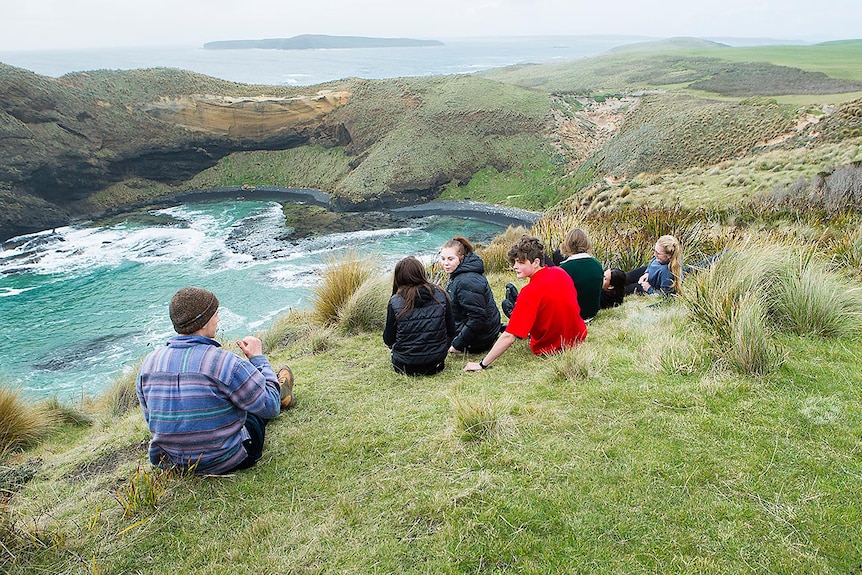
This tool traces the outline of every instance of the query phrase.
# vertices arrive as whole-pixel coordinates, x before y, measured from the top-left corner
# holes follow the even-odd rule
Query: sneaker
[[[286,409],[294,405],[293,387],[294,377],[291,369],[287,366],[282,366],[277,373],[277,378],[280,385],[280,401],[282,409]]]
[[[510,318],[514,307],[514,303],[507,299],[502,301],[500,305],[503,312],[506,317]]]
[[[507,283],[505,287],[505,300],[511,301],[513,305],[516,301],[519,293],[516,287],[511,283]]]

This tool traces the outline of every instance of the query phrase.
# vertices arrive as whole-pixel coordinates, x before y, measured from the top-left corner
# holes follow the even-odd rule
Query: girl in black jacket
[[[383,334],[384,343],[392,350],[392,363],[395,370],[406,375],[430,375],[443,371],[445,361],[455,330],[450,302],[442,288],[429,282],[424,265],[414,257],[410,256],[399,261],[395,267],[393,282],[393,294],[388,303],[386,324]]]
[[[500,314],[488,282],[484,275],[484,261],[475,253],[470,241],[459,235],[443,244],[440,255],[443,270],[450,275],[446,290],[450,298],[457,333],[449,349],[450,353],[470,352],[481,353],[489,350],[495,342],[500,332]]]

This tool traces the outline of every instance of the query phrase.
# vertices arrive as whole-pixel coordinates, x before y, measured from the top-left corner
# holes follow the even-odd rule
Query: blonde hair
[[[673,277],[673,282],[672,286],[675,292],[679,293],[681,289],[683,276],[682,273],[682,248],[678,239],[671,235],[664,235],[659,238],[656,245],[667,255],[671,257],[668,262],[668,268]]]
[[[581,253],[589,253],[591,250],[591,242],[586,231],[581,228],[574,228],[568,232],[560,248],[562,255],[566,257]]]

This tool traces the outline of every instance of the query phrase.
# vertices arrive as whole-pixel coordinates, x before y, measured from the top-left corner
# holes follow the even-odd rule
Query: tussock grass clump
[[[348,334],[354,334],[364,332],[380,331],[385,327],[386,311],[389,298],[391,280],[387,277],[368,277],[359,287],[344,303],[338,310],[337,319],[338,326],[341,331]]]
[[[735,310],[739,308],[744,297],[749,294],[761,295],[761,282],[765,281],[761,274],[766,274],[772,266],[766,261],[769,256],[765,254],[758,262],[748,260],[754,259],[737,252],[722,257],[714,266],[685,279],[685,287],[682,296],[695,321],[708,333],[712,334],[718,341],[729,341],[732,333],[732,321]]]
[[[477,250],[477,254],[483,259],[485,267],[486,274],[511,270],[511,266],[508,260],[508,250],[525,234],[530,233],[524,226],[509,226],[505,231],[494,238],[491,243]]]
[[[455,426],[460,435],[461,440],[466,442],[500,438],[514,433],[514,423],[511,413],[512,405],[511,400],[472,399],[455,397],[450,400],[455,419]]]
[[[812,259],[808,256],[804,256],[782,269],[768,293],[769,312],[778,329],[799,335],[816,335],[828,337],[847,337],[859,334],[862,329],[862,290],[831,271],[823,264]]]
[[[323,283],[313,290],[313,308],[314,318],[321,324],[328,325],[337,323],[339,312],[345,303],[370,276],[372,271],[354,252],[346,255],[330,259],[323,273]]]
[[[8,452],[26,448],[33,445],[50,433],[55,427],[57,420],[57,415],[44,404],[30,404],[20,399],[20,391],[7,388],[0,388],[0,456]]]
[[[828,239],[827,252],[837,266],[847,272],[847,275],[855,279],[862,279],[862,227],[857,227],[855,219],[848,222],[850,225],[848,230],[836,230],[834,234]]]
[[[307,331],[303,346],[313,355],[323,353],[333,348],[337,342],[337,338],[335,328],[331,326],[320,326],[311,328]]]
[[[46,410],[55,414],[58,422],[75,426],[88,426],[93,424],[93,417],[87,413],[71,405],[61,403],[58,398],[54,396],[42,402]]]
[[[599,364],[597,355],[594,349],[587,345],[581,345],[565,349],[554,358],[553,368],[556,375],[564,380],[576,382],[583,381],[595,376],[599,370]]]
[[[308,311],[300,311],[292,309],[288,313],[280,315],[273,321],[269,328],[262,332],[255,334],[261,340],[265,353],[271,353],[280,348],[287,347],[295,341],[303,336],[312,320],[312,314]]]
[[[314,310],[292,310],[287,314],[281,315],[273,323],[269,329],[257,334],[264,346],[265,353],[270,354],[278,353],[285,350],[292,350],[301,354],[316,354],[324,352],[332,348],[337,340],[337,331],[338,327],[335,323],[323,325],[317,322]]]
[[[693,318],[713,339],[714,346],[729,363],[744,373],[761,374],[778,364],[781,358],[774,351],[773,333],[835,337],[850,337],[859,334],[862,315],[862,295],[859,288],[808,253],[792,247],[762,242],[749,242],[737,245],[710,267],[688,278],[682,296]]]
[[[755,208],[765,208],[775,211],[785,211],[797,214],[816,212],[823,213],[831,217],[862,209],[862,162],[857,161],[837,166],[817,174],[810,178],[801,175],[789,184],[777,186],[770,192],[758,194],[751,199],[750,204]]]
[[[646,264],[652,255],[652,248],[659,237],[668,234],[675,236],[681,243],[686,263],[696,262],[723,250],[725,240],[712,233],[712,225],[706,213],[696,210],[687,210],[677,205],[669,208],[654,208],[646,206],[616,210],[608,213],[586,210],[575,204],[567,204],[540,219],[532,228],[532,233],[542,240],[549,254],[561,244],[567,232],[576,227],[586,229],[593,245],[593,255],[608,267],[615,267],[627,270]]]
[[[730,343],[725,352],[725,357],[731,366],[741,374],[756,375],[764,375],[780,363],[781,358],[767,325],[766,310],[758,294],[751,293],[742,295],[739,301],[739,306],[732,311]]]
[[[116,378],[112,384],[99,399],[97,403],[99,410],[109,417],[121,417],[131,411],[139,408],[139,402],[136,390],[136,381],[137,375],[140,369],[140,362],[132,368],[127,370],[123,374]]]

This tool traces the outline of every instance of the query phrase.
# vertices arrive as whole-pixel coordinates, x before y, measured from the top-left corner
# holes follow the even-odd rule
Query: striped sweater
[[[247,413],[252,413],[266,420],[274,418],[280,411],[279,385],[275,374],[267,359],[261,354],[247,360],[221,348],[217,341],[198,335],[179,335],[168,340],[166,346],[151,353],[145,358],[136,381],[137,393],[145,419],[152,435],[149,450],[150,461],[157,465],[165,463],[186,467],[196,464],[195,473],[217,474],[227,472],[243,461],[247,454],[241,442],[250,437],[244,427]]]

